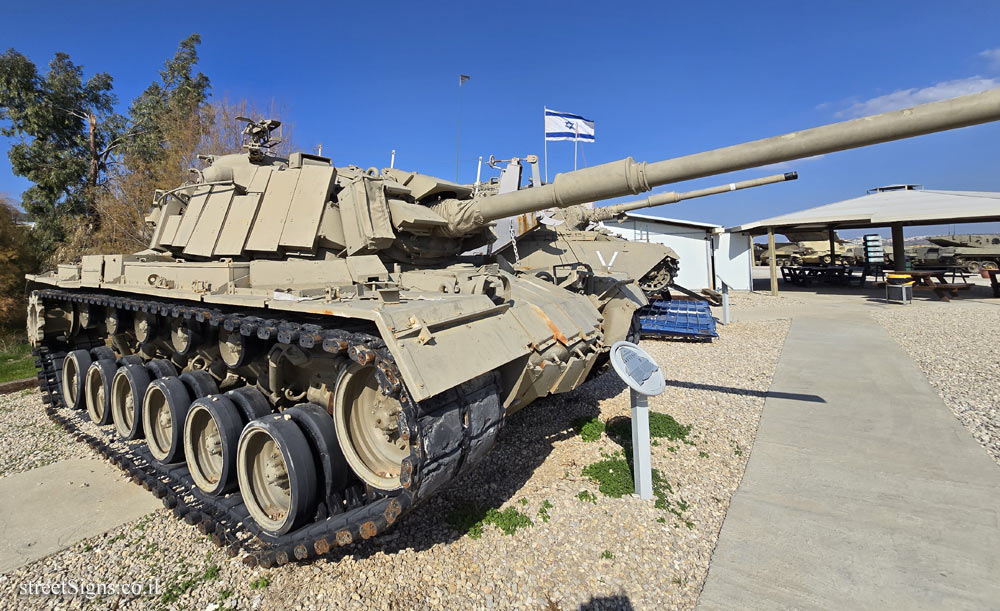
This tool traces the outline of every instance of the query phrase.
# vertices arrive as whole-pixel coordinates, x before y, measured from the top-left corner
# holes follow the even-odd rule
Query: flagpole
[[[574,150],[574,171],[578,170],[577,169],[577,161],[578,143],[579,127],[579,123],[575,121],[574,123],[575,127]]]
[[[461,100],[461,93],[463,80],[460,74],[458,98],[457,117],[456,142],[456,183],[458,182],[459,176],[460,148],[460,122]]]
[[[547,108],[543,106],[543,137],[544,157],[544,161],[545,183],[548,184],[547,159],[547,137],[545,124],[545,120]]]

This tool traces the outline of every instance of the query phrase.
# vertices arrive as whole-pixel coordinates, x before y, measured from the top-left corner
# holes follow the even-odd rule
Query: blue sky
[[[18,3],[5,8],[3,47],[13,47],[42,66],[62,50],[89,73],[105,71],[113,75],[122,108],[152,80],[164,61],[191,31],[202,34],[200,69],[211,78],[214,96],[278,102],[293,125],[295,141],[304,149],[320,144],[336,165],[388,166],[390,150],[397,149],[397,166],[454,179],[459,72],[472,76],[462,88],[461,181],[474,181],[477,157],[542,155],[542,106],[583,115],[596,121],[596,143],[582,145],[581,166],[631,157],[651,162],[1000,84],[1000,2],[634,2],[613,6],[605,2],[505,4],[384,2],[366,4],[302,3],[285,10],[280,4],[251,2],[175,3],[90,3],[76,2]],[[666,189],[685,190],[794,169],[801,173],[798,181],[678,204],[653,211],[664,216],[732,225],[857,196],[878,185],[906,182],[941,189],[1000,191],[1000,123],[680,184]],[[573,169],[573,144],[549,143],[549,174]],[[0,190],[16,197],[27,184],[10,172],[5,143],[0,143]],[[907,235],[933,231],[912,227]]]

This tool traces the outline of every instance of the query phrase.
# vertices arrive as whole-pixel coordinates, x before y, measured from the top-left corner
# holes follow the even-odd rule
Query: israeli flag
[[[545,141],[576,140],[587,142],[595,142],[595,123],[579,115],[556,111],[545,108],[544,113],[545,135]]]

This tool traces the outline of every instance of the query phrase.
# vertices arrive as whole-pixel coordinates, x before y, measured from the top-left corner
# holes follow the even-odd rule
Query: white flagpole
[[[574,149],[574,171],[578,170],[577,169],[577,161],[578,141],[579,125],[578,121],[574,123],[575,128]]]
[[[547,108],[543,106],[543,131],[544,163],[545,179],[545,183],[548,183],[547,160],[547,139],[546,128],[545,124]]]

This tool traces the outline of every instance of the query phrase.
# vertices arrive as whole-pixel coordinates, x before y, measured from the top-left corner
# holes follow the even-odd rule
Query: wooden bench
[[[958,296],[958,290],[967,290],[972,288],[973,284],[963,284],[937,283],[931,286],[918,284],[913,287],[917,290],[932,290],[942,301],[950,301],[950,297]]]

